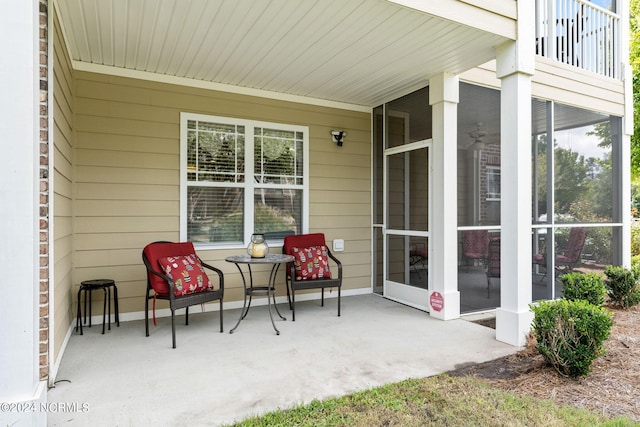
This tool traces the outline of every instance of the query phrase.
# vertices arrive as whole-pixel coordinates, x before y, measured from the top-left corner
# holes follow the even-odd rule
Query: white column
[[[620,11],[621,17],[620,28],[621,36],[619,45],[623,77],[625,100],[625,109],[622,127],[621,156],[620,172],[622,175],[620,192],[621,202],[620,210],[623,224],[622,233],[622,246],[621,261],[624,266],[631,267],[631,233],[630,229],[631,225],[631,178],[630,174],[631,168],[631,155],[630,150],[631,140],[631,136],[634,132],[633,80],[632,69],[629,63],[629,12],[628,1],[625,1]]]
[[[46,400],[46,383],[39,381],[39,330],[38,319],[39,277],[38,248],[39,236],[38,225],[39,109],[39,2],[35,0],[10,0],[2,4],[4,13],[0,14],[0,54],[4,61],[0,68],[0,136],[0,149],[4,155],[3,166],[0,171],[0,263],[3,271],[13,273],[4,277],[0,302],[0,339],[3,344],[0,353],[0,403],[31,403],[38,405]],[[25,426],[46,425],[46,412],[37,411],[17,411],[0,410],[0,425]]]
[[[430,253],[433,278],[432,277],[433,289],[429,291],[430,305],[430,316],[444,320],[458,318],[460,314],[460,295],[458,288],[457,251],[457,106],[459,99],[459,80],[454,74],[443,73],[432,78],[429,83],[429,101],[432,106],[433,147],[431,152],[433,169],[431,175],[432,182],[431,191],[432,218],[431,223],[431,237],[432,252]],[[442,299],[442,306],[430,302]]]
[[[518,40],[505,43],[497,48],[497,77],[501,79],[501,305],[496,311],[496,339],[517,346],[524,345],[529,332],[533,315],[529,308],[532,299],[531,246],[532,187],[531,170],[531,77],[535,70],[534,41],[534,0],[518,0]]]

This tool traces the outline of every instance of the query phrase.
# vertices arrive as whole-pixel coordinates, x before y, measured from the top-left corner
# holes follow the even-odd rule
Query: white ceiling
[[[64,36],[74,64],[92,64],[140,71],[285,94],[371,107],[401,96],[427,84],[429,77],[444,71],[459,73],[495,58],[494,47],[504,42],[505,37],[440,18],[384,0],[57,0],[56,4]]]

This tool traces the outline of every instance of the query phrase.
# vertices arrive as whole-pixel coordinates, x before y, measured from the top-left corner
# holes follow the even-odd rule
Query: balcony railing
[[[543,56],[605,76],[620,79],[620,16],[584,0],[536,0],[536,53]]]

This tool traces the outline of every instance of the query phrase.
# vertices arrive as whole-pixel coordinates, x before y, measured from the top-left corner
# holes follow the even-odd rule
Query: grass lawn
[[[489,385],[481,380],[468,377],[456,378],[444,375],[421,379],[413,379],[323,401],[313,401],[308,405],[296,407],[289,410],[278,410],[259,417],[250,418],[233,425],[250,427],[267,426],[457,426],[640,426],[629,419],[621,418],[610,419],[586,410],[508,393]]]

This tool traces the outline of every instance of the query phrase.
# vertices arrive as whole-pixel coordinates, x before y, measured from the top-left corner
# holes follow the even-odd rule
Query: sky
[[[600,140],[595,136],[585,135],[594,127],[590,126],[583,127],[560,131],[556,131],[554,135],[557,146],[576,152],[585,156],[585,158],[594,157],[602,159],[606,153],[610,152],[610,148],[604,148],[598,147]]]

